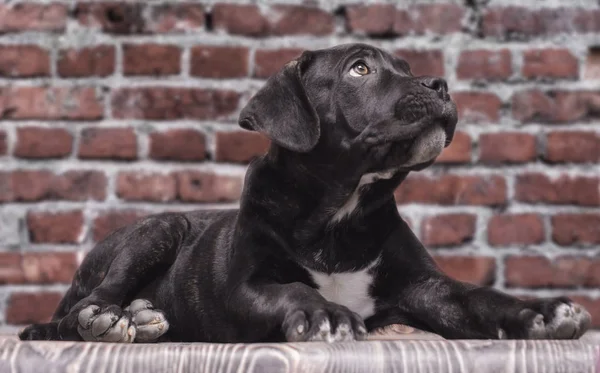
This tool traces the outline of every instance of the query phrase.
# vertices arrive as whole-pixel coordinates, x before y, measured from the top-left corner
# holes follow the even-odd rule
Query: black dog
[[[113,233],[87,255],[50,323],[30,326],[20,333],[20,339],[94,340],[120,342],[183,341],[229,342],[341,340],[361,340],[374,328],[400,322],[450,338],[578,338],[589,328],[591,315],[565,297],[524,301],[488,288],[458,282],[443,275],[398,213],[392,193],[411,171],[428,167],[451,140],[458,118],[443,78],[413,77],[406,62],[369,45],[355,44],[303,53],[269,80],[241,112],[239,123],[244,128],[264,133],[273,141],[269,153],[250,164],[239,210],[204,211],[155,215]]]

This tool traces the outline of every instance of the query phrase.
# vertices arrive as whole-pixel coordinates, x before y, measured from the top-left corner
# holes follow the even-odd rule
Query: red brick
[[[506,285],[513,287],[542,288],[551,288],[588,287],[595,288],[600,286],[600,260],[595,258],[564,256],[551,260],[544,257],[528,256],[523,257],[510,257],[505,260],[505,271]]]
[[[67,130],[59,128],[27,127],[17,128],[17,142],[14,151],[14,156],[22,158],[58,158],[68,156],[72,151],[73,141],[73,137]]]
[[[60,76],[65,77],[82,77],[95,76],[104,77],[113,74],[115,70],[115,47],[107,45],[101,45],[97,46],[74,49],[64,49],[60,51],[57,63],[57,71]]]
[[[482,20],[482,32],[484,36],[491,36],[500,38],[517,39],[539,36],[547,36],[562,33],[577,33],[596,32],[600,30],[599,11],[595,9],[575,8],[549,8],[533,9],[515,6],[507,7],[493,7],[484,12]]]
[[[397,10],[394,25],[394,32],[400,35],[433,33],[434,34],[447,34],[461,31],[462,27],[461,23],[465,13],[464,8],[456,4],[446,4],[424,4],[414,5],[405,10]]]
[[[518,120],[525,123],[532,122],[565,123],[586,120],[596,119],[600,117],[600,91],[551,91],[545,92],[535,89],[515,93],[512,99],[513,117]]]
[[[122,88],[113,93],[112,101],[113,115],[117,118],[131,119],[135,118],[164,120],[169,119],[215,119],[231,115],[237,111],[240,94],[232,91],[212,90],[185,88],[151,87],[142,87],[138,88]]]
[[[253,76],[257,78],[267,78],[279,71],[286,63],[300,56],[303,51],[304,50],[295,48],[296,49],[286,49],[270,50],[260,49],[255,52],[255,66]]]
[[[529,244],[538,244],[544,242],[544,228],[542,220],[539,215],[526,213],[528,214],[513,214],[497,215],[490,218],[487,230],[489,243],[493,246],[524,245]]]
[[[436,216],[425,218],[421,225],[421,238],[425,246],[457,246],[472,240],[475,233],[476,216],[472,214],[445,214]]]
[[[459,119],[463,122],[471,122],[475,123],[490,122],[499,122],[500,110],[502,103],[499,98],[495,94],[484,92],[474,92],[464,91],[462,92],[455,92],[451,94],[452,100],[456,103],[459,116]]]
[[[163,202],[175,200],[177,186],[175,178],[171,175],[167,174],[136,172],[119,172],[117,179],[116,192],[119,198],[131,201],[144,201]]]
[[[223,30],[230,34],[250,36],[262,36],[268,33],[269,26],[267,20],[261,13],[258,7],[254,5],[234,4],[216,4],[212,10],[212,14],[213,26],[215,30]]]
[[[535,160],[537,155],[536,142],[536,136],[529,134],[512,132],[514,133],[504,132],[502,133],[493,133],[480,135],[479,144],[480,152],[479,161],[485,163],[522,163]]]
[[[49,322],[54,312],[63,296],[61,292],[39,292],[35,293],[23,292],[13,292],[8,300],[7,305],[5,320],[8,324],[23,324],[42,323]]]
[[[450,277],[456,280],[469,283],[483,286],[492,285],[495,279],[496,267],[495,258],[485,257],[451,256],[434,256],[435,261],[442,271]]]
[[[445,75],[444,62],[444,57],[442,51],[437,49],[433,50],[423,50],[399,49],[394,52],[396,56],[406,60],[410,65],[413,75],[418,76],[428,75],[429,76],[437,76],[441,77]]]
[[[460,79],[473,79],[496,80],[503,80],[509,78],[512,74],[512,61],[511,52],[507,49],[495,50],[497,51],[485,50],[468,50],[461,53],[458,61],[457,76]]]
[[[51,252],[49,253],[0,253],[0,284],[41,284],[64,283],[70,283],[78,265],[76,254],[71,252]]]
[[[372,5],[353,5],[346,7],[345,11],[346,17],[346,27],[354,33],[378,36],[391,35],[394,31],[394,24],[396,16],[396,10],[394,5],[390,4],[374,4]]]
[[[544,157],[545,160],[554,163],[570,162],[577,163],[596,163],[600,162],[600,134],[595,132],[579,131],[556,131],[548,134],[546,141],[546,153]]]
[[[267,20],[269,22],[270,34],[275,35],[297,35],[306,34],[318,36],[323,36],[331,34],[334,30],[335,21],[333,15],[321,9],[304,5],[276,5],[271,8],[268,15]]]
[[[215,160],[222,162],[231,162],[246,163],[254,158],[266,153],[270,145],[270,140],[260,133],[244,131],[235,131],[231,132],[216,132],[215,137],[216,145]]]
[[[581,305],[591,314],[591,326],[596,329],[600,328],[600,299],[593,299],[588,297],[582,296],[575,296],[573,295],[568,297],[574,302]]]
[[[234,34],[250,36],[279,35],[296,35],[307,34],[319,36],[331,34],[334,29],[334,17],[326,11],[312,7],[292,5],[276,5],[267,10],[267,14],[262,14],[259,8],[254,5],[230,4],[216,4],[212,11],[213,26],[217,30],[223,30],[230,34]]]
[[[7,138],[7,136],[5,132],[4,131],[0,131],[0,156],[6,155],[8,147]]]
[[[396,200],[399,204],[410,203],[419,203],[449,205],[487,205],[496,206],[506,204],[507,196],[507,188],[505,178],[496,175],[484,176],[475,176],[473,175],[463,176],[448,174],[433,178],[412,174],[399,187],[395,193]]]
[[[17,170],[10,175],[10,179],[6,193],[10,196],[9,200],[30,202],[44,200],[62,200],[83,201],[91,199],[96,200],[105,200],[107,181],[105,174],[98,171],[69,171],[59,175],[55,175],[49,171],[41,170]]]
[[[87,128],[82,131],[78,152],[78,157],[82,159],[105,159],[132,160],[137,158],[137,141],[135,131],[131,128]]]
[[[600,79],[600,47],[592,47],[588,49],[588,53],[585,64],[585,69],[584,78],[591,79],[595,80]]]
[[[146,44],[126,44],[123,48],[123,71],[124,75],[174,75],[180,73],[181,57],[181,48],[177,46],[148,43]]]
[[[588,177],[563,175],[558,178],[552,179],[546,175],[539,173],[529,173],[516,176],[515,199],[521,201],[530,203],[555,204],[571,204],[583,206],[600,206],[600,179],[596,177]]]
[[[55,3],[43,4],[11,3],[0,4],[0,33],[28,31],[62,31],[66,28],[67,15],[67,5]]]
[[[178,195],[180,200],[190,202],[223,202],[238,201],[241,194],[243,181],[241,177],[222,175],[198,171],[182,171],[176,173],[178,188]]]
[[[103,108],[102,99],[96,92],[94,88],[88,87],[22,87],[0,87],[0,119],[33,119],[50,120],[65,119],[69,120],[100,119],[103,115]]]
[[[470,136],[466,132],[457,131],[454,135],[453,139],[450,145],[444,149],[440,155],[436,159],[436,163],[469,163],[471,160],[472,144]]]
[[[14,200],[14,191],[12,187],[11,176],[10,172],[0,172],[0,202],[8,202]]]
[[[570,214],[569,213],[553,215],[551,219],[552,227],[552,239],[558,244],[562,246],[575,245],[580,246],[591,245],[600,243],[600,215],[591,213],[587,214]]]
[[[190,74],[196,76],[221,79],[222,78],[236,78],[248,76],[249,58],[249,50],[245,47],[198,46],[191,49],[191,61]]]
[[[95,218],[93,224],[93,238],[95,242],[99,242],[106,238],[111,233],[118,229],[132,224],[139,219],[149,214],[150,213],[136,210],[114,210],[112,211],[104,212]]]
[[[88,27],[99,28],[104,32],[118,34],[133,34],[145,32],[145,22],[143,18],[143,4],[130,4],[114,2],[102,2],[100,3],[77,3],[74,12],[80,24]]]
[[[569,78],[573,79],[578,77],[579,71],[577,58],[571,54],[567,49],[542,49],[540,50],[528,50],[523,53],[523,64],[521,72],[524,77],[532,79],[539,78]]]
[[[36,243],[77,243],[81,242],[80,236],[83,230],[84,219],[82,211],[74,210],[73,211],[49,212],[29,212],[27,215],[27,224],[31,242]]]
[[[5,45],[0,47],[0,76],[9,77],[28,77],[49,76],[50,72],[50,59],[48,51],[44,50],[37,46],[21,45]]]
[[[169,4],[154,6],[151,10],[150,19],[146,25],[146,31],[160,33],[179,33],[202,30],[204,27],[205,16],[202,4],[182,3],[184,4]]]
[[[150,135],[150,158],[161,160],[194,161],[201,161],[205,159],[206,155],[206,142],[204,134],[195,130],[189,129],[174,129],[163,132],[155,132]]]

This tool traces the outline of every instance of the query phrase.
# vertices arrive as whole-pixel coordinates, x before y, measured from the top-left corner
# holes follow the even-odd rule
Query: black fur
[[[253,97],[240,115],[240,126],[265,133],[273,142],[268,154],[255,160],[248,169],[239,210],[159,214],[114,232],[87,255],[56,312],[53,323],[31,326],[19,335],[23,339],[51,339],[82,340],[77,330],[79,311],[92,304],[102,308],[117,306],[117,316],[134,299],[145,298],[164,311],[171,328],[160,340],[222,342],[299,341],[312,339],[319,331],[316,325],[329,318],[333,329],[344,323],[350,325],[354,339],[364,339],[366,329],[402,322],[452,338],[498,338],[501,328],[508,338],[528,338],[533,317],[541,311],[547,323],[553,320],[556,304],[569,303],[569,299],[522,301],[494,290],[457,282],[441,273],[425,249],[399,215],[392,193],[410,171],[424,168],[433,161],[402,167],[413,155],[414,139],[428,129],[441,125],[449,144],[457,121],[456,110],[442,78],[413,77],[406,62],[376,48],[358,43],[304,53],[300,58],[288,64]],[[320,295],[307,268],[324,273],[352,272],[364,268],[379,257],[369,294],[376,300],[376,313],[364,321],[344,306],[329,302]],[[393,176],[362,187],[358,209],[337,222],[332,219],[354,192],[363,174],[394,169]],[[358,60],[371,67],[371,74],[357,78],[348,74]],[[299,332],[300,323],[309,329]]]

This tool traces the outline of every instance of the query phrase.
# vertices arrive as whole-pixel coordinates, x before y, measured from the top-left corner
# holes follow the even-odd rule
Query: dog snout
[[[446,101],[449,99],[448,90],[448,86],[446,80],[442,78],[436,77],[424,77],[419,80],[421,80],[420,84],[423,86],[436,92],[439,98]]]

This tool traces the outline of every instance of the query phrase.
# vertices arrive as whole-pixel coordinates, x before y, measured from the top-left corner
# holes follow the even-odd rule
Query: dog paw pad
[[[155,342],[160,337],[167,332],[169,328],[169,324],[163,311],[154,308],[153,304],[149,301],[144,299],[135,299],[126,310],[132,314],[132,321],[136,329],[136,334],[135,341],[144,343]]]

